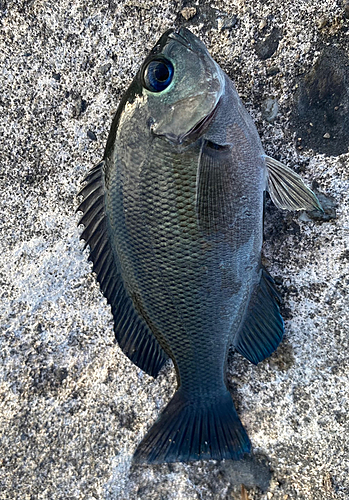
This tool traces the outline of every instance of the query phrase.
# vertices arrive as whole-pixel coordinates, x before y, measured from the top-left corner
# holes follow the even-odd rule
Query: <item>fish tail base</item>
[[[236,412],[230,393],[226,389],[220,397],[195,399],[189,397],[183,390],[179,389],[138,447],[133,458],[134,463],[157,463],[186,462],[199,460],[218,459],[216,460],[229,459],[238,460],[242,458],[244,454],[250,452],[251,446],[248,436]]]

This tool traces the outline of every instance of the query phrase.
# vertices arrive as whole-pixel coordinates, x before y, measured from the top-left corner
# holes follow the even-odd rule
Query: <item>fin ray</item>
[[[279,306],[277,302],[280,298],[274,286],[274,282],[270,275],[262,268],[260,283],[254,295],[251,299],[246,314],[246,318],[233,343],[236,350],[253,364],[257,364],[269,356],[274,352],[281,341],[284,331],[284,324],[279,310]]]
[[[288,167],[284,165],[280,162],[268,156],[265,156],[265,160],[268,173],[268,190],[273,202],[278,208],[292,210],[316,210],[323,211],[321,205],[316,196],[304,183],[300,176],[293,171]]]
[[[185,394],[180,388],[166,407],[139,445],[134,455],[134,463],[154,463],[185,462],[204,459],[240,459],[244,453],[250,453],[250,441],[237,415],[230,393],[225,389],[211,401],[208,396],[205,400],[196,399]]]
[[[98,185],[96,190],[93,191],[86,196],[85,196],[83,201],[80,204],[80,210],[84,213],[87,209],[91,209],[91,205],[102,196],[104,195],[102,186]],[[98,190],[98,194],[97,196],[97,192]]]
[[[196,198],[196,208],[198,224],[202,232],[207,236],[230,230],[234,215],[231,197],[231,193],[233,190],[234,177],[232,173],[232,155],[230,146],[220,146],[209,141],[205,141],[202,147],[199,163]]]

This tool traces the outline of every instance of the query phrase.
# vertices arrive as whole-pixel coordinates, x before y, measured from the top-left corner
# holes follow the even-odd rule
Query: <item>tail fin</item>
[[[211,401],[200,399],[189,399],[183,390],[179,389],[138,447],[133,457],[134,463],[148,463],[183,462],[206,459],[228,459],[239,460],[245,453],[249,453],[251,447],[249,439],[240,421],[234,406],[230,393],[226,391],[217,399]]]

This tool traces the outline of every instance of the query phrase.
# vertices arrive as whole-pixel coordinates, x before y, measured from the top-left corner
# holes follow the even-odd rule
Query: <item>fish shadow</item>
[[[129,473],[129,480],[133,487],[142,498],[151,498],[152,491],[156,491],[159,486],[159,482],[173,480],[175,476],[186,476],[187,480],[194,485],[194,487],[200,489],[200,486],[205,486],[205,489],[209,488],[213,493],[221,491],[226,488],[233,489],[234,487],[243,485],[248,488],[258,487],[263,493],[269,490],[272,473],[269,460],[264,454],[252,453],[237,461],[231,460],[227,460],[219,461],[213,460],[184,463],[154,464],[132,464]]]

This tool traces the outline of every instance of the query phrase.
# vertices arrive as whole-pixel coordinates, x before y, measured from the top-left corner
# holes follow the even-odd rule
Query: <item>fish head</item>
[[[210,55],[204,44],[186,28],[181,28],[177,31],[169,29],[160,39],[142,65],[139,74],[142,86],[142,94],[147,107],[148,125],[154,135],[163,137],[176,145],[191,142],[198,137],[209,124],[214,115],[219,100],[224,91],[225,80],[223,72]]]

